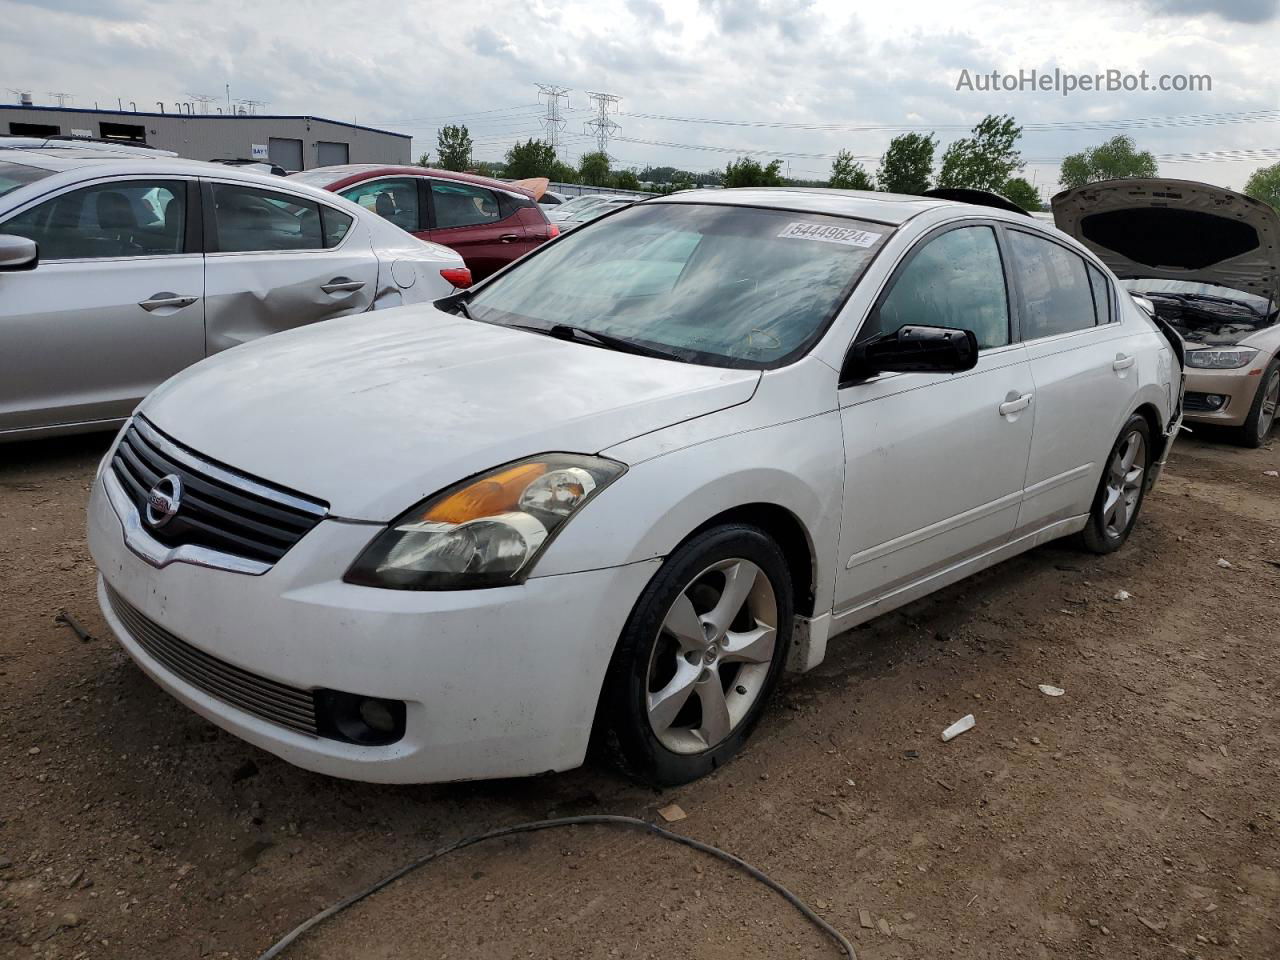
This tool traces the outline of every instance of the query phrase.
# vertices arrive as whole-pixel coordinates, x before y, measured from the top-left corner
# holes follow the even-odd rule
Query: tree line
[[[873,174],[847,150],[838,151],[827,180],[796,180],[783,176],[781,159],[763,163],[751,157],[738,157],[721,170],[694,172],[668,166],[614,170],[606,153],[585,153],[574,166],[559,160],[549,144],[532,138],[512,145],[501,163],[472,160],[473,143],[466,125],[448,125],[438,130],[436,161],[423,152],[419,164],[512,179],[546,177],[552,181],[621,189],[650,189],[661,194],[702,186],[747,187],[802,185],[919,195],[932,188],[972,188],[1000,194],[1030,212],[1044,208],[1037,190],[1021,173],[1024,165],[1018,145],[1023,130],[1010,115],[987,115],[973,127],[969,135],[951,142],[935,163],[938,139],[933,133],[908,133],[893,137]],[[1121,135],[1062,159],[1058,180],[1064,190],[1107,179],[1158,176],[1157,162],[1152,152],[1139,150],[1133,138]],[[1280,167],[1279,163],[1254,171],[1243,192],[1280,209]]]

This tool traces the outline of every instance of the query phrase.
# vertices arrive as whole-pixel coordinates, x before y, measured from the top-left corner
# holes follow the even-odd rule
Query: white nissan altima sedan
[[[206,360],[164,384],[145,400],[105,457],[92,491],[88,528],[105,616],[131,657],[164,688],[202,716],[297,765],[337,776],[381,782],[420,782],[535,774],[577,767],[594,737],[633,775],[659,785],[690,781],[727,761],[750,735],[784,669],[809,670],[823,659],[830,636],[1034,546],[1073,533],[1088,550],[1108,553],[1124,544],[1178,429],[1182,384],[1180,349],[1081,244],[1017,212],[917,197],[780,189],[685,193],[621,210],[549,244],[474,288],[440,301],[283,333]]]

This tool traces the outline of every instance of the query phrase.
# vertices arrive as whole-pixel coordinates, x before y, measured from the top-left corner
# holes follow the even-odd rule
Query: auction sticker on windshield
[[[809,222],[790,222],[776,235],[780,238],[803,239],[834,243],[866,248],[877,242],[884,235],[863,230]]]

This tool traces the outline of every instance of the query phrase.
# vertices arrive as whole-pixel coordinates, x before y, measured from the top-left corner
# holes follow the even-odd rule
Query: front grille
[[[149,535],[167,547],[196,546],[270,565],[277,561],[327,514],[327,504],[262,480],[244,475],[208,460],[165,435],[141,417],[136,417],[115,451],[112,463],[113,471],[140,514]],[[149,494],[159,481],[172,475],[182,484],[177,513],[160,526],[146,522]]]
[[[183,680],[222,701],[265,720],[308,734],[318,735],[313,693],[264,678],[220,660],[185,642],[132,606],[108,585],[106,589],[111,609],[123,624],[132,639],[154,659]]]

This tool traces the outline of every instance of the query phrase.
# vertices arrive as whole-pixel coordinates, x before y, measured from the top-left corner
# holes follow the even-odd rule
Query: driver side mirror
[[[38,246],[35,241],[20,236],[0,234],[0,271],[18,271],[35,269],[39,260]]]
[[[881,372],[955,373],[975,368],[978,358],[977,338],[973,331],[922,325],[905,325],[895,332],[881,334],[853,345],[846,359],[841,381],[868,377]]]

